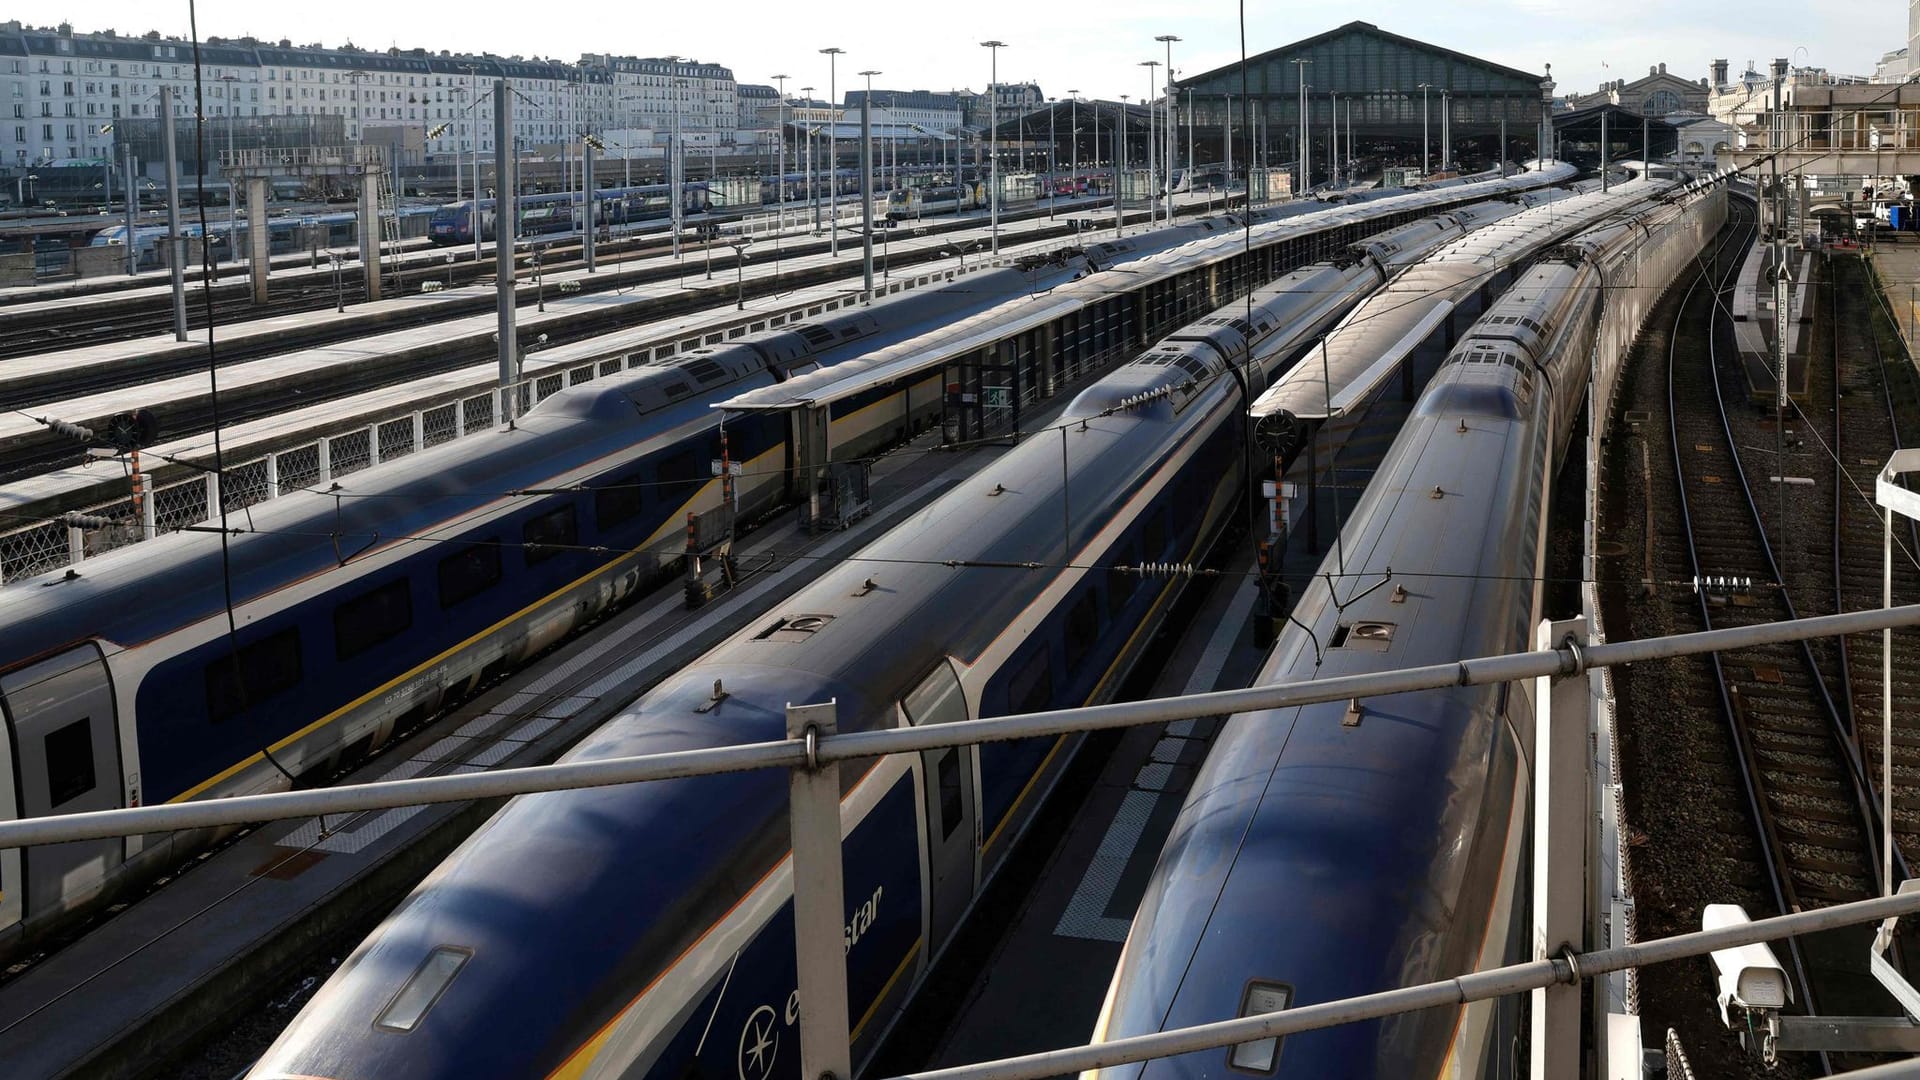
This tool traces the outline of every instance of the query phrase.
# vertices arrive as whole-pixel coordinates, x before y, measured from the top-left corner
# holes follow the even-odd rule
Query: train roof
[[[1320,346],[1323,363],[1301,364],[1264,392],[1249,411],[1256,418],[1280,414],[1315,420],[1341,415],[1371,394],[1452,312],[1455,305],[1488,282],[1492,271],[1532,254],[1551,238],[1563,236],[1641,201],[1665,185],[1636,182],[1616,187],[1609,193],[1595,192],[1550,200],[1464,235],[1398,275],[1348,315]]]

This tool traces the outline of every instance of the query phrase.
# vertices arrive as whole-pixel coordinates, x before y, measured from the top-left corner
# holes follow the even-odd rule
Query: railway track
[[[1880,529],[1871,497],[1873,476],[1901,435],[1920,421],[1910,370],[1896,378],[1881,356],[1884,319],[1862,306],[1865,269],[1856,258],[1837,259],[1811,343],[1808,395],[1775,423],[1773,406],[1754,404],[1733,341],[1727,293],[1757,233],[1753,203],[1737,198],[1719,246],[1703,254],[1699,272],[1675,284],[1622,397],[1640,426],[1611,447],[1610,472],[1638,477],[1642,490],[1610,493],[1607,529],[1645,562],[1604,590],[1615,637],[1739,626],[1880,604]],[[1750,649],[1623,672],[1617,686],[1628,728],[1629,817],[1642,842],[1636,856],[1643,938],[1696,928],[1704,903],[1737,901],[1755,915],[1819,907],[1878,894],[1883,889],[1878,749],[1881,718],[1878,637]],[[1772,1073],[1740,1054],[1718,1016],[1707,971],[1677,965],[1642,973],[1643,1011],[1652,1025],[1677,1027],[1703,1078],[1816,1074],[1847,1060],[1792,1054]],[[1796,1006],[1813,1015],[1885,1015],[1893,1003],[1866,971],[1867,929],[1781,942],[1775,950],[1790,971]],[[1920,849],[1920,798],[1895,803],[1894,879],[1907,873],[1899,851]],[[1920,738],[1896,738],[1894,766],[1908,775],[1920,770]],[[1910,690],[1920,672],[1920,647],[1896,651],[1898,687]],[[1909,555],[1897,554],[1909,569],[1894,601],[1910,603],[1918,592]]]
[[[10,313],[0,334],[0,360],[164,334],[173,326],[170,294],[135,300],[111,295],[77,302],[70,308],[30,315]],[[251,320],[321,310],[343,303],[365,304],[365,280],[356,263],[343,271],[339,290],[331,281],[274,284],[268,304],[253,303],[243,267],[225,269],[225,280],[236,284],[215,284],[213,318],[216,325],[231,326]],[[495,273],[491,257],[474,263],[469,246],[449,250],[460,260],[452,264],[419,262],[386,273],[386,290],[394,296],[416,291],[426,280],[465,285]],[[670,251],[672,242],[649,237],[597,245],[601,263],[655,257]],[[578,241],[545,249],[543,271],[551,275],[584,268]],[[200,283],[188,282],[187,324],[190,330],[204,330],[209,319]],[[443,309],[407,322],[388,324],[395,329],[442,319],[448,313]],[[532,252],[523,252],[515,259],[519,274],[531,273]],[[460,308],[490,309],[495,300],[486,296]],[[336,338],[315,337],[311,344],[321,344]],[[89,314],[90,306],[112,308]]]

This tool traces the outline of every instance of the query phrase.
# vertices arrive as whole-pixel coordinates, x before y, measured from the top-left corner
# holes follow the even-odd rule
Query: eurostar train
[[[1095,1031],[1096,1042],[1375,993],[1529,959],[1524,882],[1533,721],[1531,693],[1507,684],[1422,691],[1230,717],[1182,807],[1135,918]],[[1499,299],[1447,355],[1344,528],[1344,564],[1331,555],[1302,596],[1256,682],[1297,683],[1528,650],[1540,619],[1548,495],[1588,386],[1590,358],[1602,357],[1598,380],[1610,386],[1645,313],[1725,223],[1727,190],[1712,183],[1681,189],[1627,221],[1593,229],[1543,258]],[[1384,1080],[1522,1076],[1520,999],[1509,996],[1101,1070],[1083,1080],[1333,1076]]]

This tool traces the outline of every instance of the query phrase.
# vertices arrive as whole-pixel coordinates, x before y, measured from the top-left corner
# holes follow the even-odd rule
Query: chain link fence
[[[219,514],[213,499],[224,495],[228,511],[252,506],[290,492],[320,489],[331,479],[366,469],[377,461],[386,461],[494,428],[501,392],[492,389],[355,428],[228,466],[221,478],[205,473],[160,485],[151,491],[151,533],[157,536],[206,522]],[[111,519],[105,524],[70,527],[64,519],[26,525],[0,534],[0,583],[44,573],[143,539],[148,531],[130,488],[121,497],[76,511],[82,516]],[[621,348],[617,353],[543,371],[509,388],[520,414],[563,389],[664,360],[691,349],[857,304],[858,297],[850,295],[822,301],[817,299],[737,328],[702,331],[669,341]],[[875,295],[946,282],[959,275],[951,268],[894,280]],[[1012,256],[970,263],[967,272],[977,272],[1015,261]]]

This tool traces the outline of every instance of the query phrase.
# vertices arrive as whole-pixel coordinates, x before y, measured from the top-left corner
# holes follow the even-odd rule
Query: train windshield
[[[902,190],[889,193],[889,204],[903,206],[911,200],[911,192]]]

